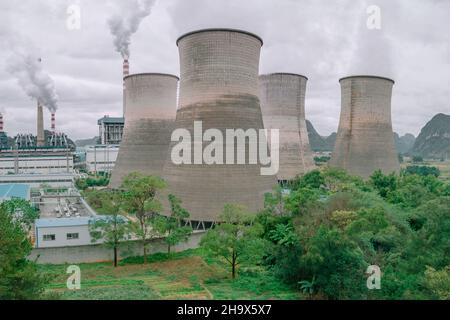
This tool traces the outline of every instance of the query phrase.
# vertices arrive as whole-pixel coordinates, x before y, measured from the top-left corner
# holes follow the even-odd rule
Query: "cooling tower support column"
[[[117,189],[126,175],[132,172],[139,172],[148,175],[162,176],[162,170],[166,159],[176,113],[176,106],[178,77],[172,75],[153,73],[129,75],[125,77],[126,93],[126,108],[124,132],[117,160],[112,174],[110,186]]]
[[[305,118],[305,95],[307,78],[300,75],[284,73],[274,73],[260,76],[259,80],[261,107],[264,121],[265,129],[280,129],[280,169],[277,176],[279,181],[285,181],[294,179],[297,175],[305,173],[315,168],[312,151],[311,152]]]
[[[259,37],[244,31],[225,29],[209,29],[189,33],[179,38],[177,42],[180,56],[180,82],[179,105],[176,121],[176,128],[187,129],[193,138],[194,121],[202,121],[203,132],[209,129],[217,129],[224,138],[225,144],[226,129],[256,129],[264,129],[258,94],[258,77],[260,53],[262,41]],[[225,160],[221,163],[206,164],[203,160],[200,164],[183,164],[175,165],[169,158],[164,173],[170,192],[182,200],[182,205],[191,213],[191,220],[200,221],[218,221],[225,204],[231,203],[243,205],[252,213],[264,207],[264,194],[271,191],[276,184],[276,176],[261,176],[261,164],[227,164]],[[195,160],[193,146],[191,158]],[[204,142],[203,147],[207,146],[210,142]],[[250,145],[246,143],[245,148],[247,151]],[[223,159],[226,157],[225,145]]]
[[[45,146],[44,124],[43,115],[43,108],[42,106],[38,101],[37,106],[37,146],[40,147]]]
[[[351,174],[367,178],[375,171],[380,169],[386,174],[399,171],[399,164],[398,157],[394,142],[391,117],[391,99],[394,80],[373,76],[352,76],[340,80],[341,88],[341,111],[339,127],[334,151],[329,166],[345,169]]]

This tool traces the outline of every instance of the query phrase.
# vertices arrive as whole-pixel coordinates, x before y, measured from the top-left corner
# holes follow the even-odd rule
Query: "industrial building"
[[[51,188],[35,188],[32,194],[31,201],[34,206],[39,209],[40,217],[35,222],[35,226],[32,236],[36,248],[85,245],[91,244],[91,239],[89,231],[89,220],[97,217],[95,211],[89,206],[76,189],[72,187],[55,189]]]
[[[32,187],[39,187],[43,185],[47,185],[55,188],[64,187],[69,187],[73,186],[74,181],[77,177],[77,174],[73,173],[53,173],[51,174],[20,174],[0,175],[0,184],[26,184]]]
[[[85,153],[85,167],[88,173],[111,173],[114,168],[118,156],[119,150],[119,145],[114,145],[98,145],[88,146],[84,149]]]
[[[99,132],[100,141],[98,142],[102,145],[112,145],[121,143],[124,129],[124,122],[125,122],[123,117],[110,117],[106,115],[98,120]]]
[[[10,144],[6,134],[3,130],[3,117],[0,118],[0,131],[6,138],[6,145],[2,144],[0,151],[0,175],[13,175],[44,174],[42,175],[65,173],[73,173],[74,164],[73,155],[74,146],[70,144],[69,140],[65,134],[56,132],[55,127],[55,113],[51,114],[51,131],[44,131],[43,114],[43,108],[39,102],[37,105],[37,133],[35,137],[33,134],[18,134]]]
[[[30,191],[30,186],[26,184],[0,184],[0,203],[4,201],[7,201],[13,199],[17,199],[30,200],[31,196]]]
[[[176,111],[178,77],[173,75],[154,73],[133,74],[125,77],[126,94],[125,99],[126,109],[124,134],[115,166],[111,178],[111,187],[118,188],[126,175],[132,172],[139,172],[148,175],[162,176],[162,170],[168,154],[170,139],[174,126]]]
[[[335,147],[329,165],[347,170],[351,174],[367,178],[375,171],[380,169],[387,174],[399,171],[399,162],[394,140],[391,117],[391,100],[394,81],[390,79],[376,76],[353,76],[340,79],[341,91],[341,110],[339,126]]]
[[[305,118],[305,96],[307,80],[306,76],[288,73],[274,73],[259,76],[259,94],[265,129],[279,129],[279,171],[277,176],[279,181],[288,181],[293,179],[298,175],[303,174],[315,168],[312,152],[310,148],[308,135]]]
[[[229,29],[207,29],[188,33],[180,37],[177,42],[180,58],[180,74],[179,105],[176,118],[176,128],[187,129],[193,137],[194,121],[202,121],[203,131],[210,129],[218,129],[225,137],[225,130],[237,128],[244,130],[251,129],[264,129],[258,94],[258,77],[260,53],[263,42],[258,36],[245,31]],[[168,191],[181,199],[183,205],[190,213],[193,221],[217,222],[225,204],[232,203],[244,205],[251,213],[263,208],[265,193],[270,192],[276,184],[276,176],[261,176],[261,164],[174,164],[169,157],[164,168],[164,177],[168,184]],[[245,149],[249,150],[249,143],[245,142]]]

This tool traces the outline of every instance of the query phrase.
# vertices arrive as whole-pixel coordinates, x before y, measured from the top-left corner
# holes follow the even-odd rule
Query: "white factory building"
[[[110,173],[113,169],[119,152],[119,145],[95,145],[93,146],[89,146],[85,148],[86,156],[86,170],[91,173],[104,172]]]
[[[36,220],[35,225],[35,248],[41,248],[56,247],[73,246],[88,245],[92,244],[89,229],[89,222],[92,217],[75,217],[73,218],[45,218]]]
[[[26,150],[2,150],[0,156],[0,175],[23,174],[47,174],[72,173],[74,167],[73,154],[69,149],[49,148],[48,149]]]

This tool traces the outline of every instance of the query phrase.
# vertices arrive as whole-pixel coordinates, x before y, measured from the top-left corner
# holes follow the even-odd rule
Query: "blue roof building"
[[[7,200],[15,199],[19,199],[30,200],[30,186],[26,184],[0,184],[0,202]]]

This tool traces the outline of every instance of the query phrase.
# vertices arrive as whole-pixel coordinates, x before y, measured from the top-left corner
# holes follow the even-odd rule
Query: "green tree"
[[[232,278],[236,277],[238,265],[244,262],[255,262],[261,260],[264,253],[265,241],[259,237],[263,231],[262,226],[254,222],[255,216],[250,214],[242,207],[237,205],[227,204],[224,208],[223,212],[220,217],[221,223],[207,233],[201,240],[201,246],[209,253],[224,260],[230,265]]]
[[[427,267],[425,274],[424,286],[431,291],[434,296],[435,297],[440,300],[450,300],[450,264],[442,270],[436,270],[431,267]]]
[[[370,178],[370,182],[375,189],[379,194],[382,198],[387,198],[389,194],[390,193],[396,190],[397,186],[397,176],[393,173],[389,175],[384,175],[381,170],[376,170]]]
[[[304,275],[306,279],[315,279],[314,288],[320,293],[331,299],[344,299],[348,298],[355,299],[362,298],[367,290],[365,287],[364,275],[365,269],[368,264],[364,261],[364,257],[362,252],[355,243],[350,240],[342,233],[336,230],[321,226],[311,238],[303,238],[303,246],[305,250],[301,258],[301,264],[304,271]]]
[[[161,178],[153,176],[146,176],[140,173],[134,172],[126,176],[123,181],[120,188],[122,190],[121,205],[125,210],[136,217],[137,221],[132,221],[130,225],[132,232],[141,240],[143,248],[144,264],[147,263],[148,244],[153,237],[159,234],[158,230],[154,227],[157,216],[162,210],[162,205],[157,199],[157,193],[165,188],[166,184]]]
[[[39,212],[29,203],[31,202],[21,199],[11,199],[13,200],[6,201],[2,203],[2,208],[15,219],[29,232],[34,224],[35,220],[39,218]]]
[[[27,257],[31,251],[32,247],[26,232],[23,227],[23,223],[20,219],[16,219],[11,213],[11,208],[15,207],[17,203],[8,201],[4,201],[0,206],[0,300],[18,300],[39,299],[44,291],[46,280],[38,271],[35,263],[27,260]]]
[[[108,248],[111,248],[113,251],[113,264],[116,268],[118,264],[118,253],[119,247],[131,238],[130,233],[130,229],[128,220],[116,211],[111,214],[112,215],[98,217],[91,219],[89,226],[90,235],[93,243],[100,241]]]
[[[189,237],[193,233],[192,227],[184,225],[186,220],[188,220],[190,216],[189,212],[181,206],[182,201],[173,195],[171,193],[168,197],[170,205],[171,213],[170,217],[159,217],[158,222],[156,223],[158,231],[165,236],[164,240],[168,247],[168,254],[172,253],[170,248],[180,243],[188,241]]]

